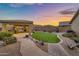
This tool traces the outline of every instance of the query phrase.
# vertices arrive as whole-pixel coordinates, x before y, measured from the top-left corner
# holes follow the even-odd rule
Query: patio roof
[[[22,23],[33,24],[33,21],[23,20],[0,20],[0,23]]]

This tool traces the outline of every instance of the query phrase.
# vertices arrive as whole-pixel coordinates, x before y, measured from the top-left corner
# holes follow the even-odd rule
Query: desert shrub
[[[12,36],[12,33],[8,32],[0,32],[0,35],[8,37]]]
[[[6,37],[11,37],[12,35],[12,33],[6,32],[0,32],[0,40],[3,40],[5,36]]]
[[[16,42],[17,41],[15,37],[4,37],[3,41],[7,44],[11,44]]]
[[[0,32],[0,40],[5,42],[6,44],[10,44],[16,42],[16,38],[14,37],[12,37],[12,33],[8,32]]]

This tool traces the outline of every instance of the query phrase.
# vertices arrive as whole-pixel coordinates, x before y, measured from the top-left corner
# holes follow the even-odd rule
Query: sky
[[[20,20],[27,20],[32,21],[35,23],[33,24],[40,25],[49,25],[58,26],[59,24],[59,22],[67,21],[71,21],[72,18],[78,9],[79,8],[79,4],[77,3],[23,3],[25,4],[21,3],[0,3],[0,20],[17,20],[15,19]]]

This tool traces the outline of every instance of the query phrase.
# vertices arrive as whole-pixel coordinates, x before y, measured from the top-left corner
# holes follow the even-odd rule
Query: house
[[[59,22],[59,26],[64,26],[62,27],[66,26],[70,26],[69,22],[70,23],[69,21],[62,21],[64,22]]]
[[[32,23],[32,21],[22,20],[0,20],[0,31],[7,32],[17,33],[21,33],[25,32],[31,34],[32,30],[33,21]]]
[[[79,36],[79,10],[77,10],[76,14],[75,14],[70,23],[71,25],[72,30]]]
[[[34,25],[33,27],[33,31],[38,31],[51,32],[57,32],[58,30],[58,28],[54,26],[50,25],[43,25],[45,26],[39,25]]]
[[[70,22],[68,21],[62,21],[64,22],[59,22],[59,27],[58,25],[59,28],[60,33],[61,32],[65,32],[69,30],[70,30]]]

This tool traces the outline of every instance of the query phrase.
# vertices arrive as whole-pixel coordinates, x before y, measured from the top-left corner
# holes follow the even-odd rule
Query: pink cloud
[[[60,14],[65,15],[71,15],[75,13],[77,9],[73,8],[71,8],[69,9],[63,10],[59,12]]]

